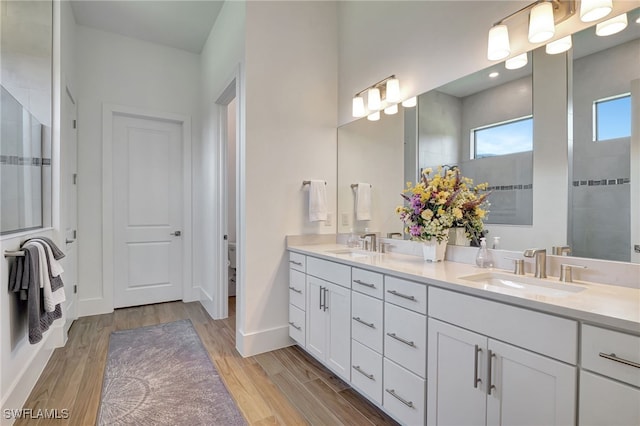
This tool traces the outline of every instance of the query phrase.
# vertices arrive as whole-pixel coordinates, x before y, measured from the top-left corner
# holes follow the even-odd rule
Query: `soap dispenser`
[[[478,267],[483,268],[489,268],[493,267],[493,262],[491,254],[488,250],[485,237],[481,238],[480,248],[478,251],[476,258],[476,263]]]

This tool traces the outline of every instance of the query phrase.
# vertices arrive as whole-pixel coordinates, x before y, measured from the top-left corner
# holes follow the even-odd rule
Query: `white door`
[[[640,424],[640,389],[582,370],[580,376],[579,425],[584,426],[623,426]]]
[[[486,392],[485,383],[486,337],[462,329],[433,319],[428,319],[428,361],[427,424],[431,426],[442,426],[446,425],[457,426],[464,425],[468,426],[475,425],[484,426],[486,422]]]
[[[330,284],[326,293],[326,300],[325,300],[328,324],[327,329],[328,334],[326,338],[327,343],[326,354],[328,365],[346,381],[350,381],[351,363],[351,290],[335,284]]]
[[[68,330],[72,322],[76,319],[78,262],[78,254],[76,233],[77,227],[77,111],[76,104],[67,91],[64,96],[64,110],[62,118],[63,123],[61,127],[62,153],[62,190],[64,194],[64,203],[63,208],[65,232],[65,257],[63,261],[64,273],[62,278],[65,285],[65,295],[66,299],[65,314],[66,321],[64,329]]]
[[[489,339],[489,350],[495,355],[491,361],[491,375],[487,374],[493,388],[487,400],[487,425],[575,425],[576,399],[576,368],[571,366],[519,348]]]
[[[114,271],[114,307],[134,306],[182,299],[182,259],[183,251],[181,235],[182,229],[182,125],[174,122],[119,115],[114,115],[113,122]]]
[[[311,276],[307,276],[307,286],[306,290],[307,296],[306,323],[307,332],[306,341],[306,349],[320,360],[324,360],[326,351],[326,314],[324,302],[326,299],[326,288],[329,283],[317,278]]]

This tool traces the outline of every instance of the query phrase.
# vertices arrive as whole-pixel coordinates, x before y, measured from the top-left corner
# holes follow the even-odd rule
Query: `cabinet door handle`
[[[397,399],[405,405],[411,408],[414,408],[414,405],[412,401],[408,401],[396,394],[394,389],[385,389],[385,391]]]
[[[328,289],[326,286],[324,289],[324,311],[326,311],[328,310],[327,299]]]
[[[352,319],[370,328],[375,329],[375,325],[373,323],[369,323],[364,321],[359,317],[352,317]]]
[[[599,356],[609,360],[613,361],[627,365],[637,368],[640,368],[640,364],[632,361],[617,357],[615,353],[608,354],[601,352],[600,351]]]
[[[352,368],[356,370],[358,372],[366,377],[371,380],[375,380],[373,374],[369,374],[364,371],[357,365],[352,365]]]
[[[398,292],[394,290],[387,290],[387,292],[393,295],[406,299],[413,301],[416,301],[416,298],[413,296],[403,294]]]
[[[324,294],[323,290],[323,286],[320,286],[319,289],[319,310],[322,310],[323,308],[323,294]]]
[[[295,287],[289,286],[289,289],[292,290],[297,293],[301,294],[302,292],[303,291],[296,288]]]
[[[387,333],[388,336],[405,344],[411,347],[415,348],[416,346],[414,342],[413,341],[409,341],[397,336],[395,333]]]
[[[296,329],[300,331],[301,331],[301,327],[296,325],[295,324],[295,323],[290,321],[289,324]]]
[[[360,280],[353,280],[353,282],[370,288],[374,288],[375,290],[376,286],[373,284],[369,284],[371,283],[364,282]]]
[[[475,345],[474,356],[474,378],[473,382],[474,388],[477,388],[479,383],[481,383],[481,379],[478,376],[479,359],[479,355],[482,351],[482,349],[477,345]]]
[[[493,362],[492,362],[495,355],[491,350],[488,350],[487,375],[487,394],[491,396],[492,390],[496,389],[496,386],[492,384],[492,366]]]
[[[304,265],[300,262],[294,261],[292,260],[288,261],[292,264],[299,266],[300,266]]]

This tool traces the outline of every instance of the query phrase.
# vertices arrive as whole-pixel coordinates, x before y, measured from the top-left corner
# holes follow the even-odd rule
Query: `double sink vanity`
[[[429,263],[417,256],[393,252],[379,253],[347,248],[338,244],[289,244],[289,322],[290,335],[299,345],[368,399],[403,425],[524,424],[549,425],[640,425],[640,289],[577,281],[566,283],[552,277],[544,279],[500,269],[482,269],[468,264],[449,261]]]

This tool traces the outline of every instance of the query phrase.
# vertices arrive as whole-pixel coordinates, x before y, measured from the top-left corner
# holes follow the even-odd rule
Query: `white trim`
[[[245,334],[238,330],[236,332],[236,348],[243,357],[247,357],[279,349],[297,344],[294,340],[289,337],[289,325],[264,330]]]
[[[192,290],[192,203],[191,117],[179,114],[104,103],[103,107],[102,170],[102,214],[103,218],[102,237],[102,258],[103,266],[102,275],[103,281],[101,298],[79,301],[78,311],[79,315],[113,312],[114,306],[114,253],[113,182],[113,137],[112,132],[114,115],[125,115],[144,118],[174,121],[182,124],[183,192],[183,271],[182,300],[186,302],[197,300],[200,293]],[[89,310],[89,305],[97,309]]]

